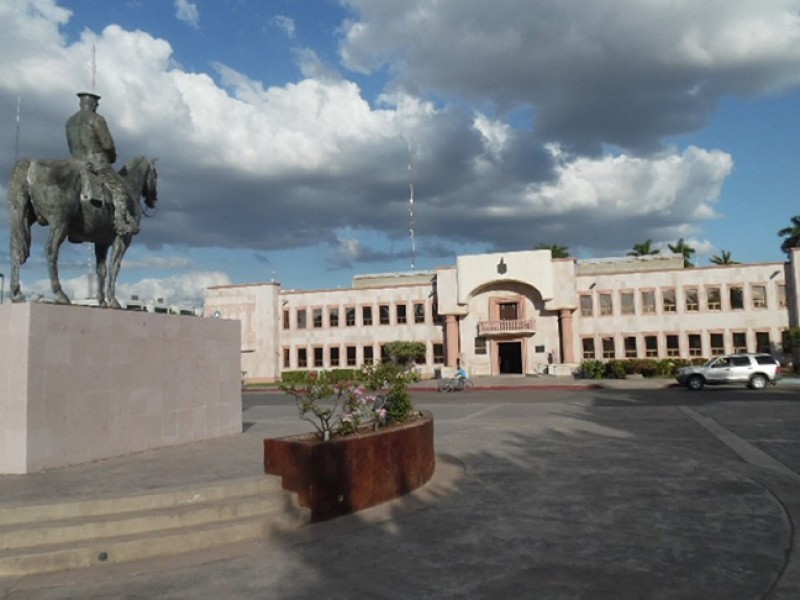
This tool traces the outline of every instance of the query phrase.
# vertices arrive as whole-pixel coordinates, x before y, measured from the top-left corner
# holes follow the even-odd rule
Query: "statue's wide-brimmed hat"
[[[91,97],[97,100],[101,98],[97,93],[82,91],[84,92],[79,92],[76,94],[78,97],[82,97],[86,96],[87,97]]]

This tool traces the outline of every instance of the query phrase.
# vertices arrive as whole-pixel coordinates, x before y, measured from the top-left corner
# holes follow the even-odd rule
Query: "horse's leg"
[[[94,246],[95,250],[96,266],[97,288],[96,299],[98,300],[99,306],[107,306],[105,291],[106,292],[105,288],[107,271],[107,255],[109,247],[109,244],[96,243]]]
[[[20,266],[25,263],[30,254],[31,236],[31,228],[33,217],[27,185],[26,174],[31,161],[24,159],[17,164],[12,172],[8,193],[10,212],[10,247],[11,273],[9,295],[12,302],[25,302],[25,296],[21,292],[19,274]]]
[[[12,204],[10,212],[10,227],[11,231],[10,242],[11,274],[10,281],[9,296],[12,303],[25,302],[25,295],[21,292],[20,279],[20,266],[25,263],[29,255],[30,247],[30,232],[31,224],[28,219],[28,211],[24,210],[20,211]]]
[[[132,238],[130,234],[115,237],[112,249],[111,265],[108,280],[108,288],[106,296],[108,301],[108,305],[113,308],[122,308],[116,297],[115,292],[116,281],[124,255],[131,242]]]
[[[52,291],[55,295],[55,302],[58,304],[70,304],[70,301],[62,289],[58,275],[58,259],[60,247],[66,238],[67,234],[67,225],[55,224],[51,223],[50,236],[46,245],[46,253],[51,284]]]

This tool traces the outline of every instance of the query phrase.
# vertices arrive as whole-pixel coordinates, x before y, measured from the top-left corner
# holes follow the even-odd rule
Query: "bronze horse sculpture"
[[[133,234],[118,235],[115,230],[113,204],[107,189],[103,198],[87,198],[82,196],[85,165],[80,161],[20,159],[13,168],[9,185],[11,266],[10,294],[12,302],[24,302],[25,298],[20,289],[19,270],[30,255],[32,224],[37,223],[50,226],[50,235],[45,245],[50,281],[56,304],[70,304],[70,300],[62,289],[58,275],[58,250],[66,239],[74,243],[94,243],[97,285],[97,299],[100,306],[122,308],[115,296],[115,286],[122,259],[132,240]],[[143,212],[138,199],[143,198],[148,208],[155,208],[158,201],[155,160],[137,155],[118,171],[124,182],[130,208],[138,228]],[[106,265],[108,250],[113,247],[110,274]]]

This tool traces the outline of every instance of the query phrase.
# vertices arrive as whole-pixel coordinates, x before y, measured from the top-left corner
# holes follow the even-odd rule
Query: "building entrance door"
[[[521,342],[498,342],[497,347],[498,347],[499,369],[500,374],[523,374],[522,363],[522,346]]]

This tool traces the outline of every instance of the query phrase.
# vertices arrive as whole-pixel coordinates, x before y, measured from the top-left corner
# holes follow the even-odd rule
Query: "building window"
[[[781,283],[780,282],[777,286],[778,306],[781,308],[786,308],[787,306],[786,285]]]
[[[676,312],[676,294],[674,289],[662,289],[662,308],[664,313],[672,313]]]
[[[766,287],[763,285],[753,285],[751,289],[752,293],[752,297],[753,307],[757,309],[762,309],[767,307],[766,291]]]
[[[346,346],[346,356],[347,366],[357,366],[356,348],[355,346]]]
[[[372,320],[372,306],[362,306],[362,326],[371,326],[373,321]]]
[[[624,338],[625,352],[626,358],[637,358],[637,345],[635,336],[628,336]]]
[[[372,346],[364,346],[363,348],[364,364],[374,364],[374,352]]]
[[[676,357],[680,356],[679,339],[677,335],[666,335],[666,348],[668,357]]]
[[[689,357],[702,357],[702,339],[700,334],[688,334]]]
[[[591,295],[587,294],[581,294],[580,297],[580,313],[582,317],[593,317],[593,300]]]
[[[771,352],[771,345],[770,341],[769,332],[756,332],[756,352],[769,353]]]
[[[602,357],[605,359],[613,359],[615,356],[614,341],[613,337],[602,337]]]
[[[283,310],[282,313],[282,325],[284,330],[288,330],[290,327],[290,311],[288,310]]]
[[[517,302],[504,302],[499,304],[499,319],[502,321],[513,320],[517,320],[519,317],[519,307]]]
[[[283,368],[285,369],[289,369],[290,367],[290,349],[288,348],[283,348]]]
[[[386,352],[385,344],[381,344],[379,348],[380,354],[380,359],[381,363],[389,362],[389,358]]]
[[[746,333],[742,332],[735,332],[732,334],[733,348],[733,353],[742,353],[747,352]]]
[[[297,364],[298,368],[305,368],[308,366],[307,357],[307,348],[297,348]]]
[[[649,335],[644,337],[645,345],[645,356],[651,358],[658,357],[658,346],[657,337],[653,335]]]
[[[338,367],[340,364],[340,351],[339,347],[329,347],[329,363],[331,367]]]
[[[595,353],[594,338],[583,338],[582,343],[583,359],[595,359]]]
[[[314,357],[314,367],[324,367],[324,355],[322,347],[316,347],[313,349]]]
[[[397,324],[407,324],[407,313],[406,315],[407,307],[405,304],[397,304],[396,307],[396,320]]]
[[[347,307],[345,310],[345,322],[346,326],[350,327],[355,326],[356,322],[356,312],[355,308],[351,307]]]
[[[433,359],[434,363],[438,364],[442,364],[445,362],[444,351],[444,344],[440,343],[433,343]]]
[[[744,301],[743,286],[731,286],[729,289],[729,294],[730,308],[733,310],[740,310],[744,309]]]
[[[296,312],[296,320],[298,329],[306,329],[306,320],[307,316],[306,309],[298,309]]]
[[[379,323],[382,325],[390,325],[390,309],[389,305],[379,305]]]
[[[655,314],[656,310],[655,297],[655,292],[651,290],[641,291],[642,307],[642,314]]]
[[[608,316],[613,314],[613,308],[612,297],[610,293],[599,293],[600,316]]]
[[[339,327],[339,308],[329,308],[329,327]]]
[[[487,355],[487,349],[486,338],[480,337],[476,337],[474,340],[474,345],[475,351],[474,349],[476,355]]]
[[[323,313],[321,308],[317,308],[312,310],[313,328],[321,328],[323,324]]]
[[[425,303],[414,303],[413,307],[414,311],[414,320],[415,324],[425,324]]]
[[[710,311],[717,311],[721,310],[721,292],[719,287],[710,287],[706,289],[707,301],[707,309]]]
[[[715,356],[724,354],[724,337],[722,333],[710,333],[710,350],[711,356]]]
[[[621,315],[631,315],[635,314],[634,296],[634,292],[621,292]]]
[[[698,290],[694,288],[690,289],[686,289],[684,292],[685,296],[685,310],[688,312],[695,312],[699,310]]]

